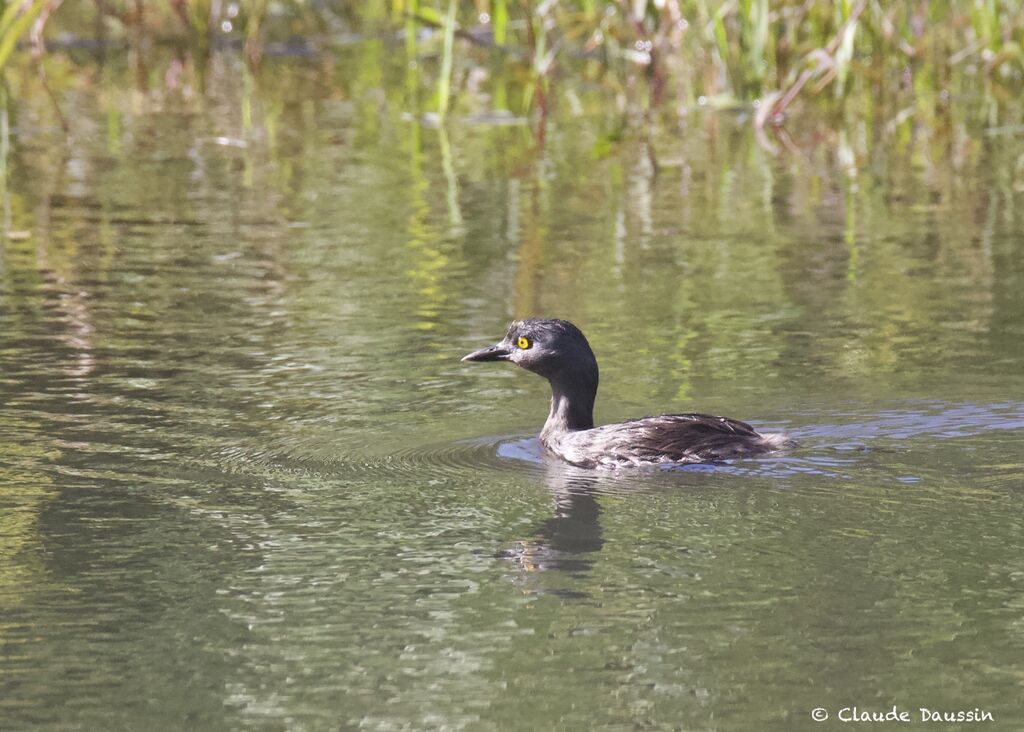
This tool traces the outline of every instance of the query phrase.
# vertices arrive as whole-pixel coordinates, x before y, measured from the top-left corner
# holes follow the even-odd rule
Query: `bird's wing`
[[[764,451],[763,437],[746,423],[723,417],[693,413],[655,416],[597,428],[593,437],[595,445],[599,445],[615,462],[626,463],[636,460],[655,462],[695,462],[726,459]]]

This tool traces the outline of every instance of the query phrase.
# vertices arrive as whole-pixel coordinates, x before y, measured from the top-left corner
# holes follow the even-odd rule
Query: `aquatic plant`
[[[529,67],[536,85],[547,83],[556,67],[592,76],[593,61],[599,61],[598,73],[627,83],[630,77],[646,78],[651,84],[652,101],[659,101],[671,78],[711,104],[726,106],[804,87],[810,79],[818,82],[803,92],[815,94],[830,86],[838,99],[852,92],[851,77],[874,83],[886,73],[899,77],[905,70],[960,66],[1002,83],[1019,83],[1024,75],[1021,63],[1021,40],[1024,35],[1024,12],[1013,3],[985,0],[963,3],[881,3],[864,0],[835,0],[817,3],[759,0],[741,0],[713,5],[704,0],[639,0],[616,2],[592,0],[542,0],[534,2],[463,3],[458,16],[468,29],[488,25],[493,33],[471,32],[466,40],[503,49],[503,58]],[[429,22],[432,9],[421,3],[414,16]],[[463,51],[471,54],[470,42]]]
[[[20,39],[26,34],[33,24],[40,16],[48,4],[53,5],[53,0],[26,0],[22,2],[14,0],[2,6],[4,11],[0,17],[0,69],[3,69]]]
[[[1024,82],[1024,8],[1009,0],[963,0],[959,1],[795,0],[483,0],[371,0],[339,6],[295,0],[233,2],[213,0],[172,0],[167,5],[115,0],[62,6],[55,13],[56,0],[24,0],[6,4],[0,29],[0,66],[34,22],[39,36],[69,38],[85,28],[101,28],[115,38],[120,32],[135,48],[145,38],[191,50],[200,65],[213,49],[242,50],[252,69],[268,54],[302,52],[329,56],[343,46],[371,37],[402,47],[414,76],[434,90],[429,113],[441,119],[456,107],[468,84],[488,86],[494,110],[547,115],[553,84],[598,85],[614,94],[619,107],[644,113],[669,103],[684,114],[699,106],[748,110],[757,126],[782,125],[796,102],[810,100],[836,112],[855,100],[907,90],[931,97],[949,93],[956,79],[970,79],[983,95],[1011,98]]]

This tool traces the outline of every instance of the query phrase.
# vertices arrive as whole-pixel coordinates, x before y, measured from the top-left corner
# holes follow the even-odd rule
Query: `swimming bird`
[[[669,463],[690,463],[716,461],[777,451],[791,443],[787,435],[756,432],[750,425],[734,419],[697,413],[661,415],[595,427],[593,420],[593,408],[598,386],[598,367],[596,358],[585,336],[575,325],[565,320],[532,318],[512,321],[504,338],[497,344],[469,353],[461,359],[467,362],[509,361],[548,380],[552,391],[550,411],[539,438],[548,451],[574,465],[590,468],[612,468]]]

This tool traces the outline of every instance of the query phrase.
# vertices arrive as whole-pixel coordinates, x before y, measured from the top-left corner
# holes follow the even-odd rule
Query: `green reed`
[[[490,95],[506,106],[506,81],[513,76],[521,82],[522,102],[510,105],[520,112],[545,106],[548,86],[555,80],[597,82],[617,91],[630,90],[630,101],[646,108],[670,99],[687,104],[701,97],[710,105],[734,106],[767,99],[771,108],[758,113],[762,122],[771,122],[797,99],[844,100],[878,86],[894,86],[894,80],[911,78],[915,89],[924,83],[941,83],[956,74],[973,76],[982,85],[1018,89],[1024,82],[1024,8],[1015,0],[697,0],[366,0],[360,3],[320,4],[291,0],[248,0],[236,4],[206,0],[175,0],[146,6],[146,14],[130,12],[131,2],[63,4],[47,20],[48,35],[94,27],[84,16],[101,14],[109,27],[121,26],[135,37],[150,35],[164,43],[178,41],[205,53],[219,34],[238,37],[255,67],[267,42],[303,37],[326,53],[340,31],[385,38],[403,38],[409,61],[427,61],[424,76],[436,89],[439,115],[450,110],[466,70],[477,67],[496,85]],[[0,32],[1,66],[50,0],[6,3]]]
[[[5,66],[20,39],[24,36],[51,0],[33,0],[28,4],[14,0],[3,5],[3,12],[0,16],[0,70]]]
[[[443,119],[447,113],[449,104],[454,51],[454,37],[457,7],[457,0],[449,0],[447,13],[445,17],[443,28],[443,49],[441,71],[438,86],[438,114]]]

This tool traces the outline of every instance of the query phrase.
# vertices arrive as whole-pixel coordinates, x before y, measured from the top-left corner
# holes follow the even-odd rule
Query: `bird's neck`
[[[593,428],[593,407],[596,394],[596,377],[592,380],[565,382],[558,380],[551,380],[552,394],[550,412],[541,434],[542,439],[553,434],[589,429]]]

